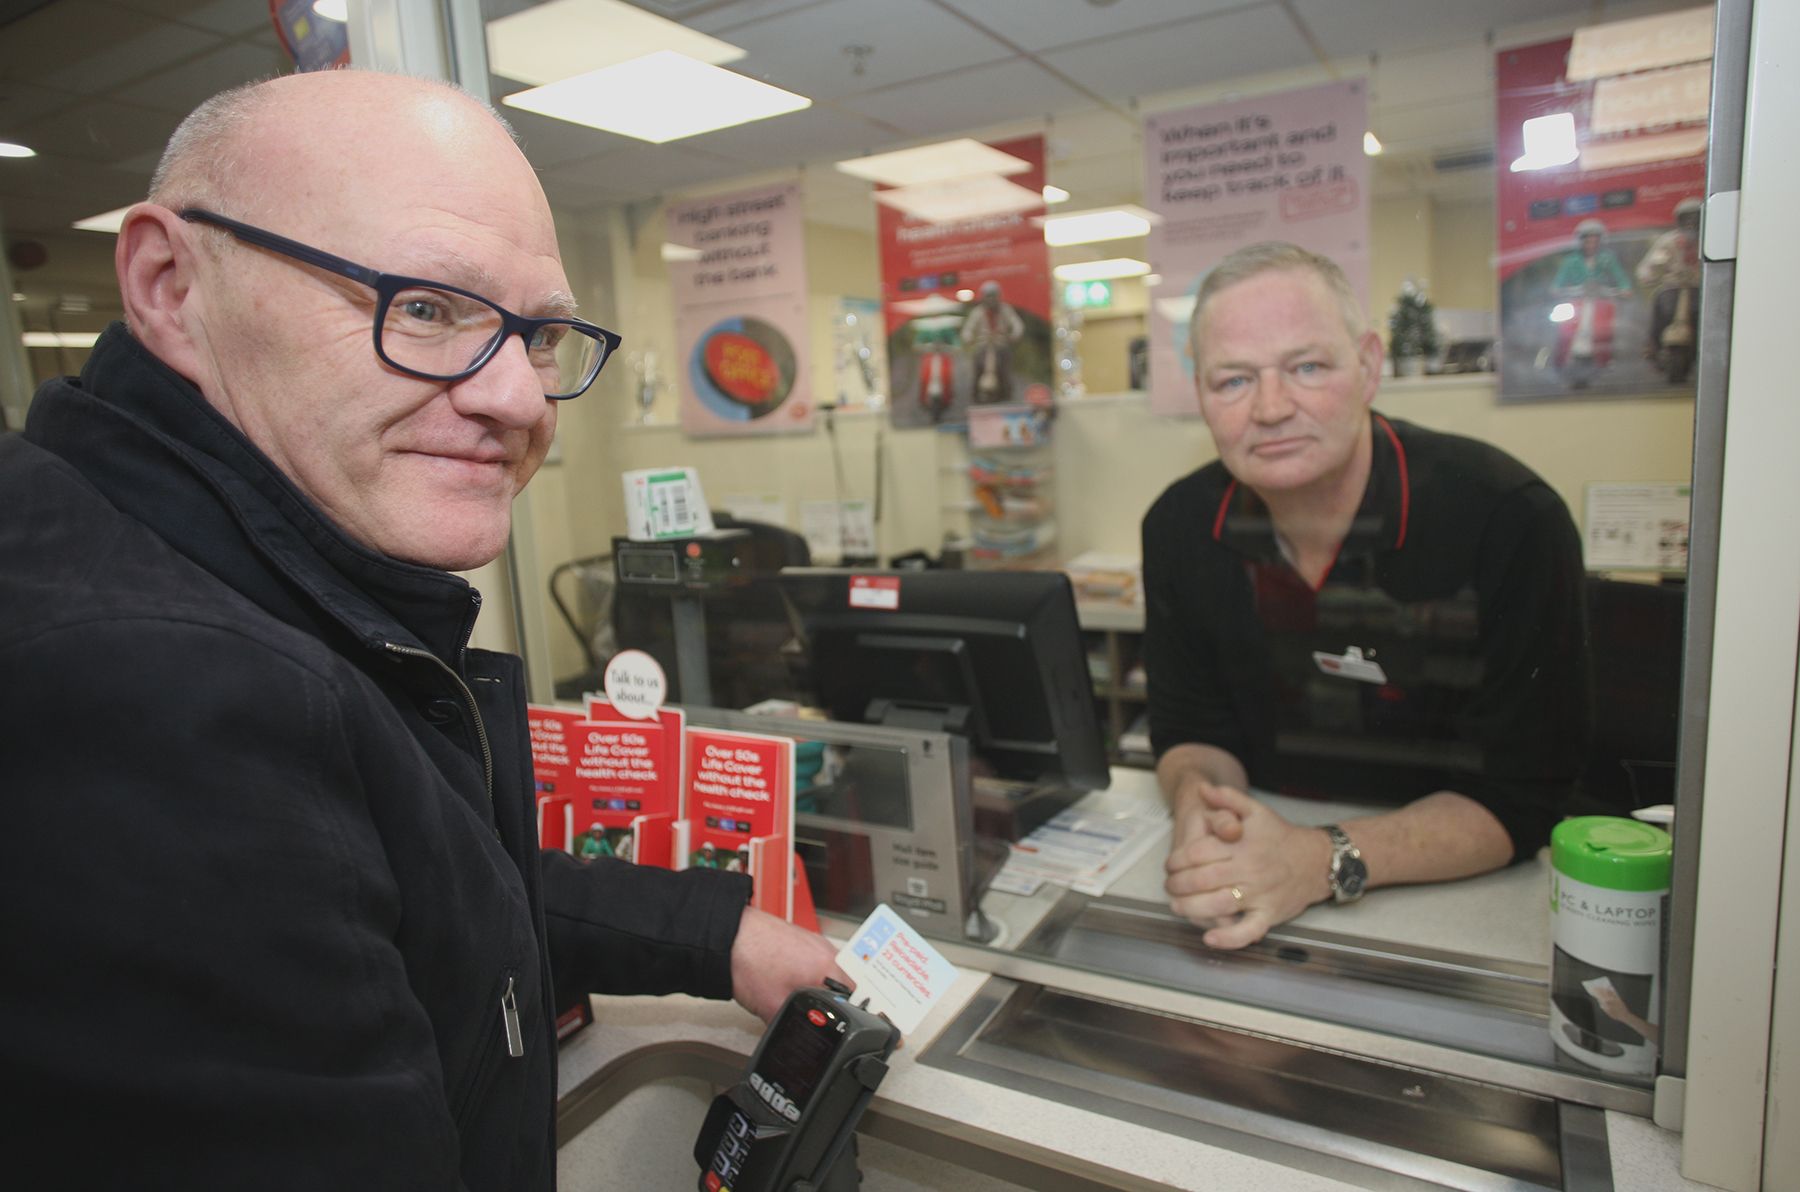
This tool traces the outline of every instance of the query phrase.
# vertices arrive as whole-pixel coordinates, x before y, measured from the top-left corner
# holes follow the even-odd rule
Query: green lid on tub
[[[1568,818],[1557,825],[1551,835],[1552,865],[1561,874],[1592,886],[1625,891],[1657,891],[1669,887],[1672,837],[1660,827],[1633,819],[1605,816],[1589,816]]]

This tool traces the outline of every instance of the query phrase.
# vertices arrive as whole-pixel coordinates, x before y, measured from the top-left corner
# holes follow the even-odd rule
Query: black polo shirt
[[[1442,789],[1465,794],[1491,810],[1513,838],[1516,859],[1533,855],[1567,806],[1581,772],[1591,717],[1580,538],[1560,496],[1517,460],[1486,444],[1373,415],[1371,477],[1350,531],[1323,583],[1315,590],[1286,562],[1261,499],[1215,461],[1173,484],[1153,505],[1142,524],[1151,741],[1157,756],[1181,743],[1205,743],[1227,750],[1243,762],[1254,786],[1285,793],[1398,805]]]

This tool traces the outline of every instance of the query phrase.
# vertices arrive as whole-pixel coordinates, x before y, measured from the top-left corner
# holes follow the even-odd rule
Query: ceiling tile
[[[1565,15],[1582,6],[1563,0],[1383,0],[1379,3],[1345,3],[1341,0],[1293,0],[1297,12],[1328,53],[1335,57],[1362,57],[1374,52],[1384,56],[1398,51],[1442,45],[1468,38],[1470,34],[1509,24]]]
[[[1014,59],[845,99],[842,106],[902,129],[914,137],[933,136],[1021,118],[1041,118],[1056,108],[1083,101],[1084,97],[1050,73],[1023,59]]]
[[[733,161],[756,166],[787,166],[829,155],[853,155],[892,141],[895,134],[852,111],[816,105],[806,110],[686,139],[684,146],[715,154]]]
[[[243,0],[108,0],[117,7],[229,36],[235,36],[261,29],[273,30],[273,20],[267,3],[247,3]]]
[[[0,75],[87,94],[100,94],[116,86],[220,45],[220,36],[88,0],[61,0],[8,27],[5,38],[0,39]]]
[[[681,23],[731,42],[730,32],[741,27],[794,11],[817,7],[831,0],[737,0],[732,3],[709,5],[706,11]]]
[[[747,50],[747,56],[729,68],[817,100],[833,99],[1013,56],[1013,51],[927,0],[831,0],[827,3],[743,27],[726,40]],[[857,60],[843,49],[853,44],[872,48],[862,60],[862,74],[855,73]],[[983,123],[977,111],[966,123]]]
[[[528,160],[541,170],[569,162],[631,147],[637,143],[633,139],[575,123],[507,106],[501,100],[504,92],[497,87],[491,91],[496,107],[518,135]],[[504,85],[506,94],[521,88],[517,82],[495,78],[495,83]]]
[[[253,44],[228,43],[180,65],[148,76],[114,90],[111,97],[170,113],[178,117],[184,116],[205,100],[225,89],[278,73],[289,67],[285,57]]]
[[[621,149],[540,171],[540,178],[554,204],[566,185],[568,195],[589,195],[604,192],[620,200],[652,197],[667,191],[741,173],[741,164],[664,145]]]
[[[1043,54],[1041,58],[1096,94],[1118,100],[1316,62],[1316,57],[1285,13],[1274,7],[1257,7],[1198,19],[1182,25],[1126,35]]]
[[[101,100],[91,100],[27,124],[22,130],[34,143],[49,147],[38,151],[48,157],[67,157],[104,164],[113,164],[135,155],[158,149],[165,143],[174,123],[168,115],[131,105]]]
[[[1133,0],[1125,4],[1102,5],[1074,3],[1062,3],[1051,14],[1044,4],[1023,4],[1015,0],[946,0],[947,6],[967,15],[972,20],[1028,50],[1037,51],[1084,41],[1115,36],[1152,26],[1177,22],[1223,9],[1243,6],[1245,0]]]
[[[13,138],[25,124],[55,111],[84,101],[85,97],[77,93],[36,85],[0,85],[0,138]]]

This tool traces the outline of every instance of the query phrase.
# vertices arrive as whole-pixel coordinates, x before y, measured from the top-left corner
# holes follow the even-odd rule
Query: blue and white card
[[[891,908],[883,903],[864,921],[835,959],[855,983],[854,1000],[859,1003],[867,996],[870,1009],[885,1014],[904,1034],[911,1034],[956,980],[959,971]]]

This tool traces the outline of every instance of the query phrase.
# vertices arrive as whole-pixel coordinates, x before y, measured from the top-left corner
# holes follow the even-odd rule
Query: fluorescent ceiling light
[[[1161,216],[1133,204],[1118,207],[1075,212],[1047,217],[1043,220],[1045,242],[1053,247],[1096,242],[1147,235],[1153,224],[1161,223]]]
[[[53,332],[27,331],[22,334],[23,345],[28,348],[91,348],[99,337],[100,332]]]
[[[502,100],[508,106],[658,144],[801,110],[812,105],[808,98],[669,51],[662,51],[507,96]]]
[[[1707,146],[1708,132],[1703,126],[1660,134],[1635,136],[1588,143],[1581,148],[1580,167],[1585,172],[1693,157],[1703,154]]]
[[[665,241],[660,245],[660,258],[666,262],[687,262],[700,260],[704,254],[703,250],[695,247],[687,246]]]
[[[910,149],[836,162],[839,171],[880,184],[899,187],[983,174],[1010,175],[1031,169],[1029,162],[972,139],[964,138]]]
[[[1589,135],[1602,135],[1682,124],[1703,123],[1709,118],[1711,70],[1707,63],[1625,77],[1602,79],[1595,83],[1588,125]]]
[[[1557,323],[1567,322],[1575,318],[1575,309],[1572,303],[1559,303],[1554,305],[1549,315],[1550,321]]]
[[[1071,196],[1069,192],[1059,187],[1047,184],[1042,187],[1042,197],[1045,204],[1052,205],[1068,201]]]
[[[35,151],[24,145],[12,142],[0,141],[0,158],[28,158],[36,156]]]
[[[1511,163],[1511,171],[1518,172],[1555,167],[1575,161],[1579,155],[1573,115],[1569,113],[1557,113],[1552,115],[1527,119],[1522,124],[1525,153]]]
[[[1363,142],[1363,150],[1366,156],[1378,156],[1384,152],[1384,146],[1373,131],[1365,131]]]
[[[1131,258],[1111,258],[1102,260],[1058,265],[1053,271],[1055,277],[1062,281],[1090,281],[1142,276],[1151,272],[1147,262]]]
[[[1151,273],[1144,275],[1141,283],[1148,288],[1154,288],[1162,284],[1162,276],[1158,273]]]
[[[897,301],[888,304],[895,310],[912,317],[934,316],[955,313],[960,314],[964,308],[962,304],[942,295],[931,294],[921,298]]]
[[[75,229],[117,234],[121,229],[124,216],[130,209],[130,205],[76,221],[71,226]]]
[[[493,73],[535,85],[552,83],[667,49],[715,66],[742,59],[747,51],[618,0],[552,0],[548,3],[488,22],[486,27],[489,67]]]
[[[876,201],[924,222],[941,224],[1038,210],[1044,206],[1041,194],[997,175],[987,174],[874,191]]]
[[[312,7],[313,13],[323,19],[339,23],[347,23],[347,0],[314,0]]]
[[[1565,74],[1569,81],[1579,81],[1711,59],[1714,39],[1714,14],[1712,4],[1670,13],[1578,29],[1573,36]]]
[[[958,301],[965,302],[973,301],[977,296],[974,290],[965,288],[957,290],[955,296]]]

